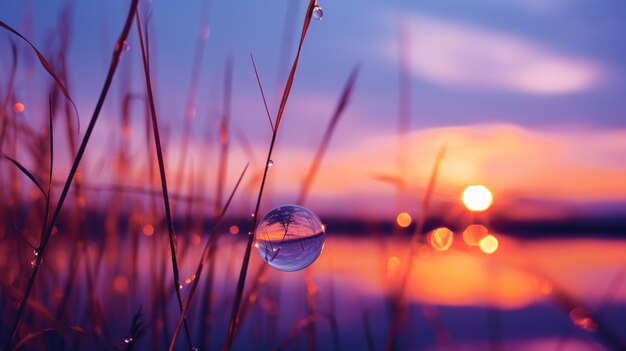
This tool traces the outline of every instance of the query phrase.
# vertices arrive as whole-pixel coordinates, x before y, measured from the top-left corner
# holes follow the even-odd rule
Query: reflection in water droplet
[[[324,15],[322,7],[318,5],[315,5],[314,9],[313,7],[312,17],[313,19],[318,20],[322,20]]]
[[[269,160],[268,165],[270,167],[272,167],[274,164],[273,160]]]
[[[31,266],[34,267],[38,267],[40,266],[42,261],[40,257],[39,256],[35,256],[31,261]]]
[[[133,342],[133,338],[131,337],[127,337],[124,339],[124,343],[129,344]]]
[[[263,217],[255,231],[255,246],[262,259],[275,269],[286,271],[297,271],[305,268],[315,261],[320,254],[324,243],[324,228],[318,217],[312,212],[304,207],[293,205],[283,205],[272,210]]]

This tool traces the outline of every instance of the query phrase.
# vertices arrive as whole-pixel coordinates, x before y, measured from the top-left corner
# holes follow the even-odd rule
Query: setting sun
[[[492,205],[493,197],[489,189],[482,185],[474,185],[466,187],[463,193],[462,198],[464,205],[471,211],[483,211],[487,209]]]

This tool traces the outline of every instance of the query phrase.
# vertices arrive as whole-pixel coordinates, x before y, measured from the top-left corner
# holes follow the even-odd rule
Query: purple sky
[[[418,153],[408,176],[418,189],[424,184],[438,146],[445,142],[452,143],[450,161],[475,146],[477,150],[502,148],[496,156],[478,150],[467,157],[477,157],[477,171],[461,178],[453,176],[460,163],[452,163],[449,177],[442,175],[443,195],[455,198],[455,191],[474,182],[486,183],[502,193],[518,196],[610,200],[626,200],[626,189],[612,180],[625,174],[623,135],[626,131],[626,71],[623,64],[626,57],[625,22],[626,4],[622,0],[592,1],[491,0],[453,1],[319,1],[325,12],[324,20],[312,22],[280,135],[277,165],[294,165],[277,179],[292,193],[308,165],[351,69],[361,63],[361,71],[351,104],[335,135],[329,154],[330,165],[347,165],[357,173],[343,178],[332,173],[341,167],[327,166],[319,176],[324,190],[312,196],[323,205],[339,191],[328,184],[360,183],[333,200],[383,197],[393,203],[393,189],[385,184],[371,184],[371,175],[395,173],[394,162],[373,151],[393,147],[397,127],[398,93],[398,28],[405,28],[411,60],[407,65],[411,81],[411,149]],[[214,135],[222,107],[223,68],[226,57],[234,58],[234,85],[232,115],[233,133],[242,133],[255,149],[257,159],[262,159],[270,133],[248,55],[254,54],[273,114],[276,109],[277,94],[293,56],[306,2],[270,1],[212,1],[207,9],[210,34],[205,47],[197,95],[197,118],[193,121],[195,169],[217,154],[205,151],[207,130]],[[59,14],[66,5],[72,9],[72,33],[69,60],[71,75],[68,85],[85,126],[94,106],[127,8],[127,1],[5,1],[0,4],[0,19],[30,38],[50,58],[58,46]],[[159,114],[169,147],[177,149],[190,84],[192,60],[204,10],[203,1],[142,1],[142,7],[151,11],[150,31]],[[136,35],[133,31],[117,78],[91,146],[95,153],[104,153],[119,127],[120,75],[128,75],[133,92],[144,92]],[[26,103],[24,117],[41,124],[49,80],[25,44],[18,42],[20,61],[15,98]],[[562,177],[598,177],[570,191],[558,188],[559,181],[541,177],[547,172],[558,173],[562,169],[569,173]],[[533,188],[489,177],[506,178],[507,171],[518,173],[526,169],[536,169],[525,176],[538,180]],[[11,34],[1,32],[0,70],[8,73]],[[234,145],[230,174],[236,174],[246,160],[242,149]],[[496,140],[501,130],[512,131],[516,146]],[[141,115],[134,119],[135,138],[143,135]],[[585,184],[601,182],[605,176],[609,185],[599,190]],[[436,136],[431,144],[425,143],[420,133]],[[482,130],[481,139],[467,141],[476,130]],[[518,157],[523,161],[507,164],[504,160]],[[465,140],[456,144],[454,136],[458,132]],[[0,77],[0,85],[4,91],[6,79]],[[540,145],[554,152],[545,153]]]

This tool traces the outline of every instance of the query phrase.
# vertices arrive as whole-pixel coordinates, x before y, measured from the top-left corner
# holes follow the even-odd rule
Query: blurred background
[[[324,19],[311,21],[272,158],[260,215],[281,204],[297,202],[320,144],[328,148],[309,188],[305,203],[326,225],[326,243],[318,261],[302,272],[290,273],[265,268],[254,251],[244,300],[250,303],[234,349],[324,349],[595,350],[624,348],[626,317],[626,240],[626,78],[625,3],[619,0],[595,2],[580,0],[363,1],[357,2],[319,1]],[[152,2],[140,1],[139,12],[149,39],[150,65],[178,244],[181,273],[189,285],[215,218],[247,162],[251,165],[217,234],[219,243],[190,310],[191,339],[199,349],[217,349],[224,341],[239,271],[272,132],[250,57],[254,56],[270,114],[274,119],[299,42],[307,3],[301,0]],[[26,349],[128,348],[160,349],[168,346],[179,313],[173,292],[166,224],[147,107],[139,38],[134,26],[124,46],[119,67],[47,253],[17,336]],[[56,202],[98,98],[130,2],[118,0],[102,2],[28,0],[0,2],[0,20],[31,40],[63,80],[76,106],[77,116],[27,43],[8,31],[0,31],[1,150],[34,174],[46,188],[48,181],[48,95],[53,101],[54,162],[51,200]],[[0,201],[1,339],[3,344],[30,274],[34,248],[39,242],[44,199],[27,177],[6,160],[0,163]],[[142,307],[147,333],[135,343],[125,343],[134,314]],[[343,94],[349,97],[327,144],[322,141]],[[356,68],[354,88],[344,88]]]

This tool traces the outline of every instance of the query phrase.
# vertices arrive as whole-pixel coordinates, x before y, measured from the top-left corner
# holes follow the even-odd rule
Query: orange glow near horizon
[[[488,235],[488,230],[485,226],[478,224],[469,225],[465,230],[462,235],[464,240],[467,245],[472,246],[478,246],[481,240]]]
[[[463,193],[462,198],[464,205],[471,211],[485,211],[492,205],[493,197],[489,189],[482,185],[474,185],[466,187]]]
[[[411,215],[406,212],[402,212],[396,217],[396,221],[399,226],[403,228],[405,228],[409,226],[411,224],[412,220]]]
[[[396,276],[399,270],[400,265],[400,261],[398,257],[396,256],[391,256],[387,261],[387,275],[390,279],[391,278]]]
[[[454,233],[449,229],[445,227],[441,227],[434,230],[430,233],[430,242],[433,248],[439,251],[444,251],[448,250],[451,246],[453,242],[454,237]]]
[[[496,237],[490,234],[480,240],[479,244],[480,248],[483,252],[487,254],[491,254],[495,252],[498,248],[498,241]]]

